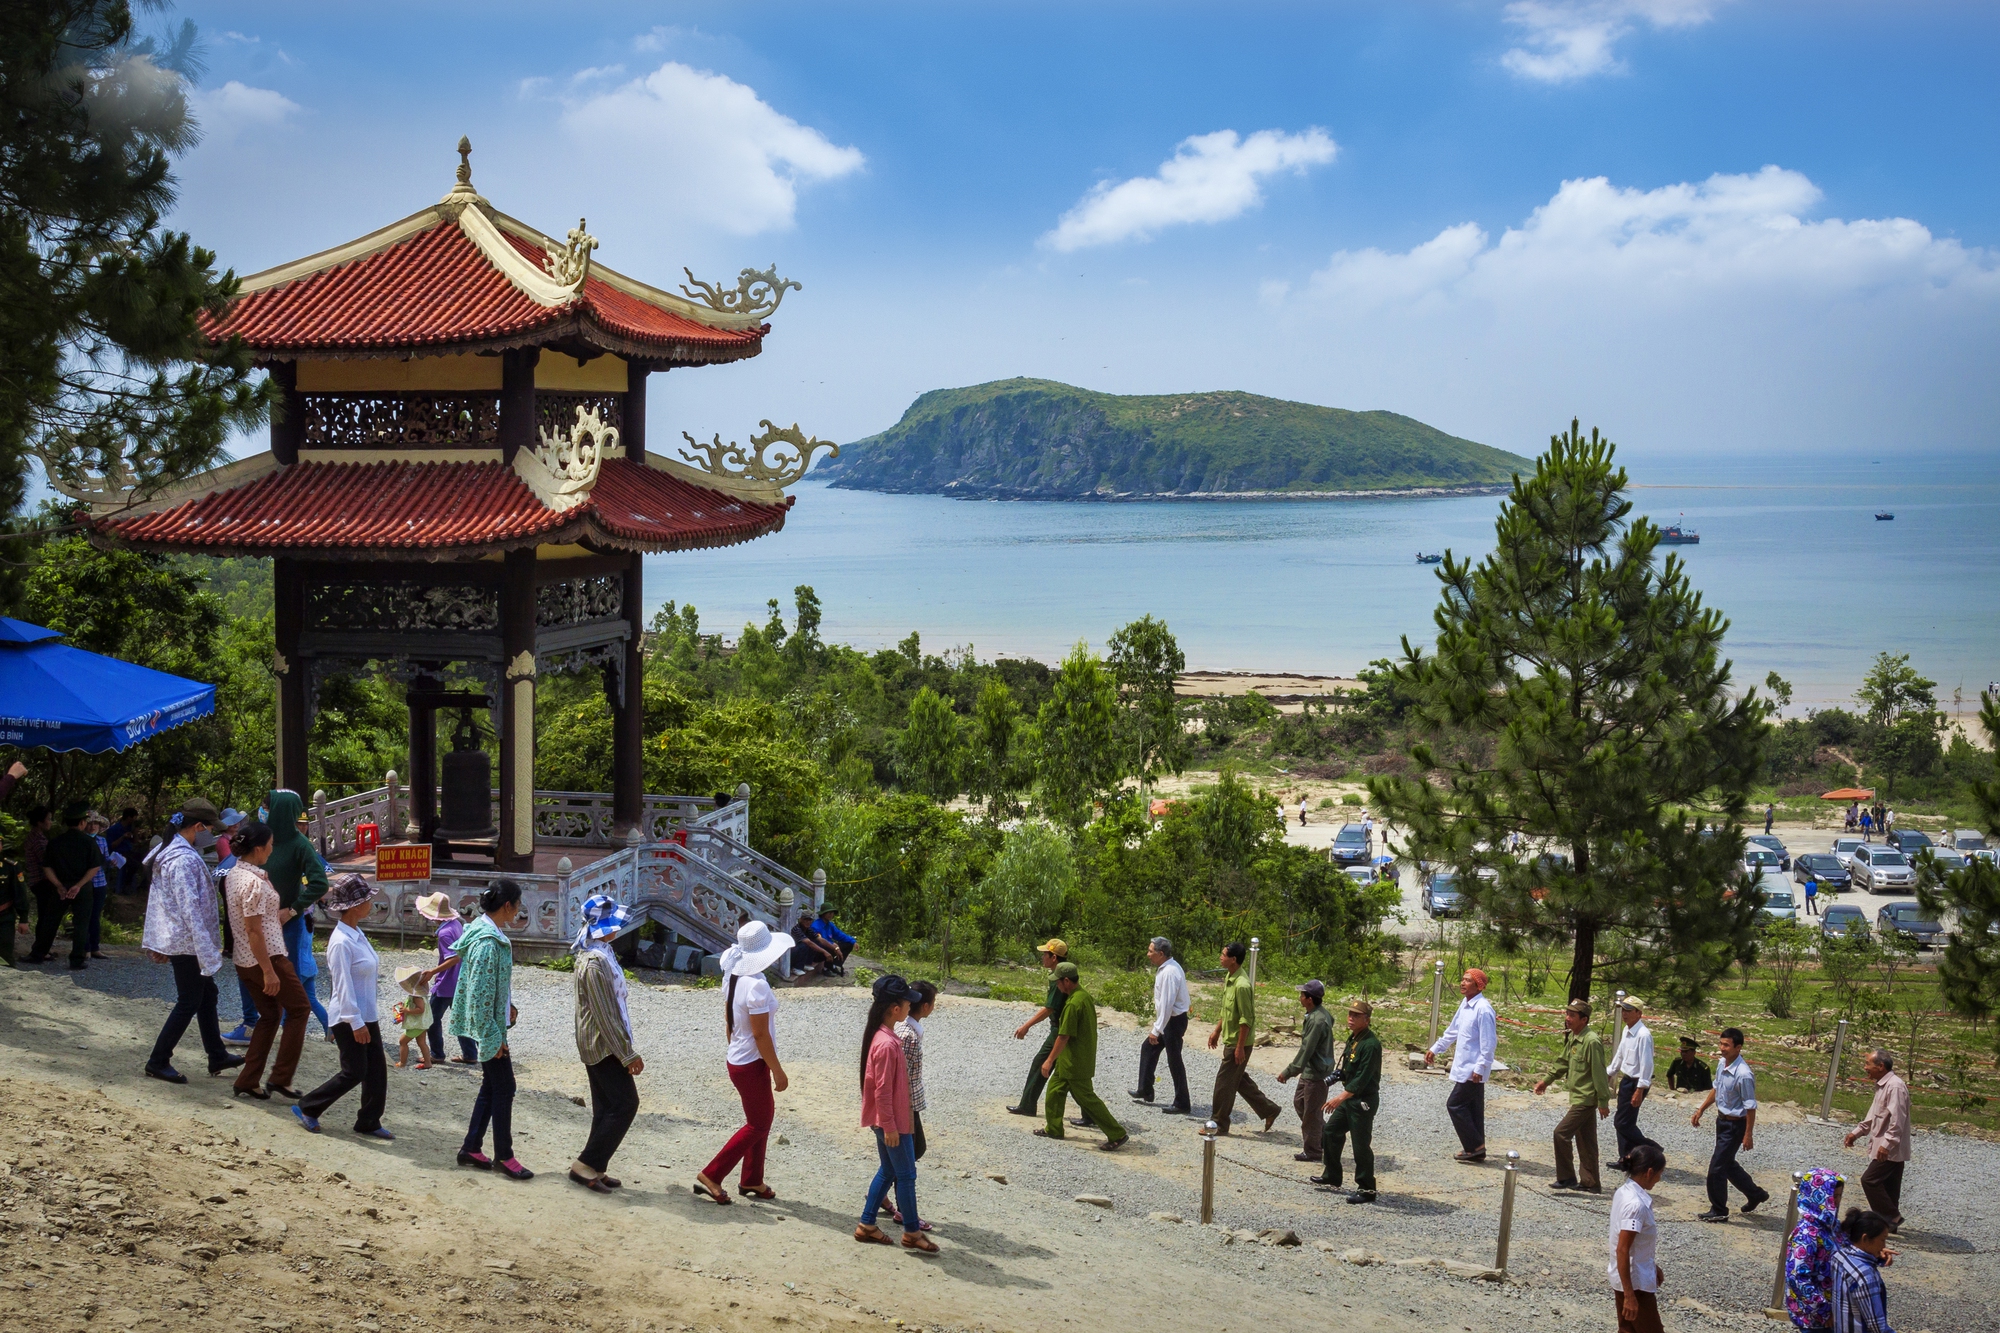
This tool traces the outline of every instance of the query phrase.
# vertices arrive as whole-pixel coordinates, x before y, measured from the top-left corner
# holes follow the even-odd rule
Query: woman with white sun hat
[[[635,1118],[639,1103],[635,1080],[645,1065],[633,1046],[627,982],[610,944],[631,924],[629,909],[607,895],[596,895],[582,905],[583,924],[574,942],[575,1037],[591,1091],[591,1125],[588,1140],[567,1173],[572,1181],[600,1194],[619,1188],[621,1181],[607,1174],[609,1162]]]
[[[764,1180],[765,1150],[775,1113],[774,1092],[785,1091],[789,1083],[775,1050],[776,997],[763,974],[795,947],[791,935],[772,931],[766,923],[752,918],[738,930],[737,943],[720,956],[724,985],[727,1072],[742,1101],[746,1122],[698,1176],[692,1190],[722,1206],[732,1202],[722,1181],[740,1163],[739,1194],[769,1200],[776,1194]]]

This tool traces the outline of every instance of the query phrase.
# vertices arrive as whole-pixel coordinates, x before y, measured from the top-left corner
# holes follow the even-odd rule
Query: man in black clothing
[[[69,961],[70,970],[82,970],[86,965],[89,911],[95,897],[86,893],[103,862],[95,839],[81,829],[89,811],[86,803],[74,800],[62,811],[63,832],[50,840],[42,858],[43,883],[37,886],[38,916],[34,949],[28,961],[34,965],[46,961],[51,954],[61,916],[68,915],[71,921],[72,945]]]
[[[1669,1066],[1666,1077],[1669,1088],[1676,1090],[1702,1092],[1711,1091],[1713,1084],[1709,1068],[1697,1055],[1697,1044],[1693,1038],[1683,1036],[1679,1041],[1679,1057]]]

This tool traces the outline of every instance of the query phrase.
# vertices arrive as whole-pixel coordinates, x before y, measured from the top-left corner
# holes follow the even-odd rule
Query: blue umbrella
[[[61,644],[57,631],[0,616],[0,745],[93,753],[120,752],[160,732],[214,712],[215,687]]]

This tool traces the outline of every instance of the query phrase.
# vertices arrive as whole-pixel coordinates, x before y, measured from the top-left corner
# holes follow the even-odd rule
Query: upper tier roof
[[[723,309],[663,291],[593,263],[596,242],[578,226],[564,243],[496,210],[470,185],[468,166],[461,166],[458,186],[437,204],[347,244],[247,277],[226,316],[203,321],[212,338],[240,337],[264,360],[484,351],[576,340],[636,360],[683,364],[736,360],[757,354],[784,286],[771,274],[745,273],[737,291],[705,293]]]

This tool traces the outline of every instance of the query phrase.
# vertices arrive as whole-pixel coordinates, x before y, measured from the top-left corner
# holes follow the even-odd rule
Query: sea
[[[823,638],[867,649],[892,646],[914,631],[928,653],[968,647],[981,659],[1020,655],[1054,662],[1081,640],[1099,649],[1117,627],[1148,613],[1169,623],[1191,668],[1346,676],[1410,643],[1430,644],[1440,592],[1435,567],[1417,563],[1418,552],[1480,557],[1492,550],[1501,495],[1404,498],[1118,502],[976,501],[843,490],[809,480],[795,486],[796,503],[783,532],[734,548],[647,557],[648,614],[668,599],[697,606],[704,630],[732,639],[778,599],[790,624],[795,586],[812,585],[824,609]],[[1793,712],[1847,702],[1878,652],[1907,653],[1951,713],[1976,713],[1979,691],[2000,679],[2000,453],[1886,456],[1882,458],[1742,457],[1627,461],[1636,513],[1699,531],[1701,544],[1660,549],[1684,561],[1695,588],[1731,622],[1724,645],[1740,683],[1760,683],[1774,670],[1795,686]]]

